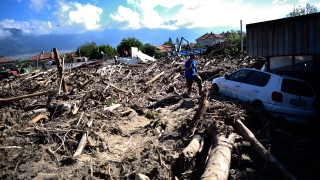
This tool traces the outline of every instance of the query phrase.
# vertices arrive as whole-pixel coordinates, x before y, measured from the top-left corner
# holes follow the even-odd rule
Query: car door
[[[263,101],[265,95],[264,92],[265,87],[268,83],[271,77],[271,75],[270,74],[258,71],[254,71],[252,70],[246,77],[243,82],[240,86],[237,93],[237,98],[242,101],[247,102],[251,102],[256,99],[262,100]]]
[[[251,70],[246,69],[242,69],[240,70],[235,72],[229,75],[225,83],[221,84],[220,87],[222,91],[222,93],[226,95],[227,96],[235,98],[237,97],[237,93],[239,88],[241,84],[244,80],[246,76],[250,71]]]

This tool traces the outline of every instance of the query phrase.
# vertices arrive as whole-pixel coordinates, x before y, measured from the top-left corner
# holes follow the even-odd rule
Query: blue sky
[[[243,19],[243,28],[247,24],[282,18],[292,11],[293,7],[300,5],[304,7],[307,2],[316,6],[320,10],[320,0],[191,0],[193,1],[185,0],[0,0],[0,40],[14,36],[14,34],[8,29],[17,29],[24,35],[38,36],[41,35],[54,35],[79,34],[89,32],[111,30],[121,30],[122,34],[129,31],[139,32],[139,29],[143,34],[143,29],[158,29],[174,31],[185,29],[210,30],[215,33],[219,33],[229,30],[238,30],[240,25],[240,19]]]

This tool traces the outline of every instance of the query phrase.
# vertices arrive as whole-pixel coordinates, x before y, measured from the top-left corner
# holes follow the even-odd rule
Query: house
[[[196,39],[197,44],[203,44],[207,46],[210,46],[218,42],[223,42],[225,40],[225,36],[218,34],[217,34],[210,32],[212,33],[207,33]]]
[[[0,64],[1,70],[0,68],[1,72],[3,70],[9,69],[13,67],[14,61],[3,56],[0,56]]]
[[[251,24],[246,25],[247,35],[247,56],[263,56],[267,58],[266,70],[270,72],[281,74],[288,75],[309,81],[313,85],[316,90],[318,95],[320,95],[320,85],[315,77],[319,77],[320,73],[320,13],[315,13],[306,15],[286,18]]]
[[[173,50],[172,46],[166,45],[158,45],[160,46],[156,46],[156,49],[160,52],[166,54],[166,55],[171,54],[172,50]]]
[[[159,52],[164,53],[173,51],[172,50],[172,46],[166,45],[158,45],[160,46],[156,46],[156,48]]]
[[[43,64],[47,64],[50,60],[54,59],[54,53],[52,52],[45,52],[47,53],[42,52],[34,56],[29,58],[30,59],[27,59],[28,64],[33,67],[43,66],[41,65]]]

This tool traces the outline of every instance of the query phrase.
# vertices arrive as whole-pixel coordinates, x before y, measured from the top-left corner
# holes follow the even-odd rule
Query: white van
[[[213,90],[227,96],[239,99],[244,102],[248,102],[258,109],[270,112],[273,116],[296,122],[306,122],[316,115],[314,107],[316,96],[314,90],[308,82],[294,78],[275,74],[255,69],[244,68],[237,71],[223,77],[213,79],[212,84]]]

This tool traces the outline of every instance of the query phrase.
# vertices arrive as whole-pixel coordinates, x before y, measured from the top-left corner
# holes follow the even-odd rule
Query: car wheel
[[[217,84],[213,84],[212,86],[212,90],[217,93],[219,93],[219,88]]]
[[[261,101],[254,101],[252,104],[252,105],[257,111],[264,112],[265,110],[265,108]]]

